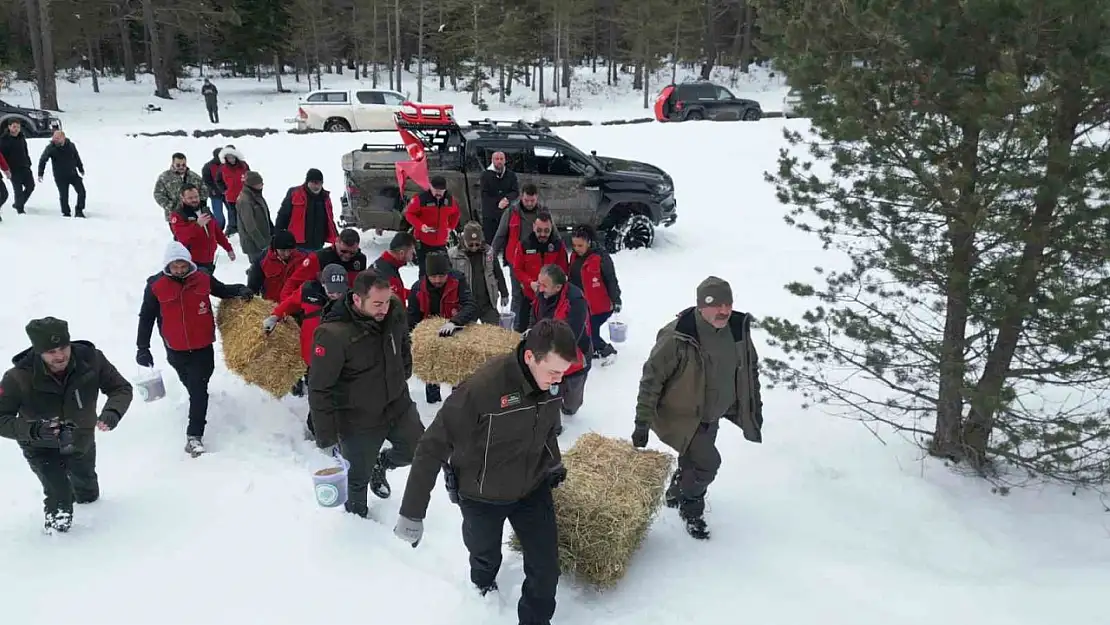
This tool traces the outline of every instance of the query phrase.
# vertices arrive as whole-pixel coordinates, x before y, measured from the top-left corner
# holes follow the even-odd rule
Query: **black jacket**
[[[222,198],[224,192],[222,189],[223,184],[222,177],[217,175],[221,162],[218,156],[219,149],[212,159],[205,163],[202,169],[202,179],[208,191],[209,197],[217,197]]]
[[[18,136],[13,136],[5,129],[0,136],[0,154],[2,154],[11,169],[31,169],[32,163],[29,154],[25,133],[21,132]]]
[[[298,190],[302,190],[306,197],[306,201],[303,230],[304,242],[302,246],[314,249],[322,248],[326,244],[326,240],[334,225],[329,222],[327,206],[331,194],[323,188],[319,193],[314,194],[308,190],[307,185],[299,185],[289,188],[281,204],[274,223],[274,230],[289,230],[293,214],[293,196]]]
[[[506,198],[511,202],[519,198],[519,185],[516,173],[506,168],[503,173],[499,174],[491,169],[484,170],[480,178],[481,206],[483,215],[499,215],[501,211],[498,206],[501,199]]]
[[[75,144],[68,139],[61,145],[50,142],[44,150],[38,162],[37,176],[41,178],[44,174],[47,161],[51,162],[54,180],[71,180],[78,178],[78,174],[83,177],[85,172],[81,158]]]

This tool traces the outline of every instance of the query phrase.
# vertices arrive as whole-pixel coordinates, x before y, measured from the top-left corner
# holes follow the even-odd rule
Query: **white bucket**
[[[608,331],[611,342],[616,343],[624,343],[627,337],[627,326],[624,322],[617,320],[612,320],[608,322]]]
[[[160,370],[152,368],[142,368],[134,385],[138,393],[144,402],[149,403],[157,401],[165,397],[166,391],[163,379]]]

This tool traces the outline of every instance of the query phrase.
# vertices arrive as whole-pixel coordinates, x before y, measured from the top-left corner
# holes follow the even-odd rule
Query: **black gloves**
[[[618,314],[621,312],[622,308],[622,304],[620,303],[615,303],[612,307],[612,311],[614,314]]]
[[[650,428],[647,423],[637,421],[631,438],[633,446],[637,448],[642,448],[646,447],[649,437]]]
[[[115,429],[118,425],[121,419],[121,416],[113,410],[104,410],[98,418],[98,424],[103,425],[104,428],[110,431]]]
[[[249,301],[254,298],[255,294],[248,286],[242,285],[237,288],[237,294],[238,298],[245,301]]]
[[[149,348],[141,347],[137,349],[135,361],[139,366],[146,367],[153,367],[154,361]]]
[[[547,481],[550,488],[554,489],[561,485],[567,479],[567,471],[565,467],[562,463],[559,463],[548,472]]]
[[[49,443],[52,442],[56,444],[59,440],[61,428],[61,420],[58,418],[44,419],[31,423],[29,435],[32,441]]]

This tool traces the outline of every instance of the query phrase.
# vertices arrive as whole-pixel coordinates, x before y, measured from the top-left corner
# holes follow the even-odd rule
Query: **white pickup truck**
[[[300,131],[312,130],[334,132],[371,131],[396,130],[395,115],[408,102],[406,96],[396,91],[377,89],[338,90],[324,89],[310,92],[299,103],[297,117],[286,119],[286,123],[295,123]]]

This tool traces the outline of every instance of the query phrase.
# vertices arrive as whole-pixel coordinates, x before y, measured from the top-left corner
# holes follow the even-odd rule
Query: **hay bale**
[[[300,354],[300,329],[293,319],[284,319],[268,336],[262,329],[262,321],[272,313],[274,303],[256,297],[249,301],[235,299],[223,300],[218,307],[217,322],[221,335],[224,358],[227,368],[250,384],[260,387],[276,398],[284,397],[304,374],[306,369]]]
[[[628,440],[601,436],[592,432],[583,435],[562,457],[568,472],[567,480],[553,492],[559,535],[559,558],[562,571],[598,588],[611,588],[624,576],[634,553],[642,543],[652,522],[662,506],[663,494],[674,464],[674,457],[661,451],[635,449]],[[519,542],[513,534],[510,547],[519,551]]]
[[[429,317],[417,325],[412,332],[413,369],[415,374],[424,382],[456,385],[464,381],[491,358],[509,353],[515,350],[520,340],[520,334],[491,324],[469,324],[450,337],[440,337],[437,332],[447,320],[439,317]]]

